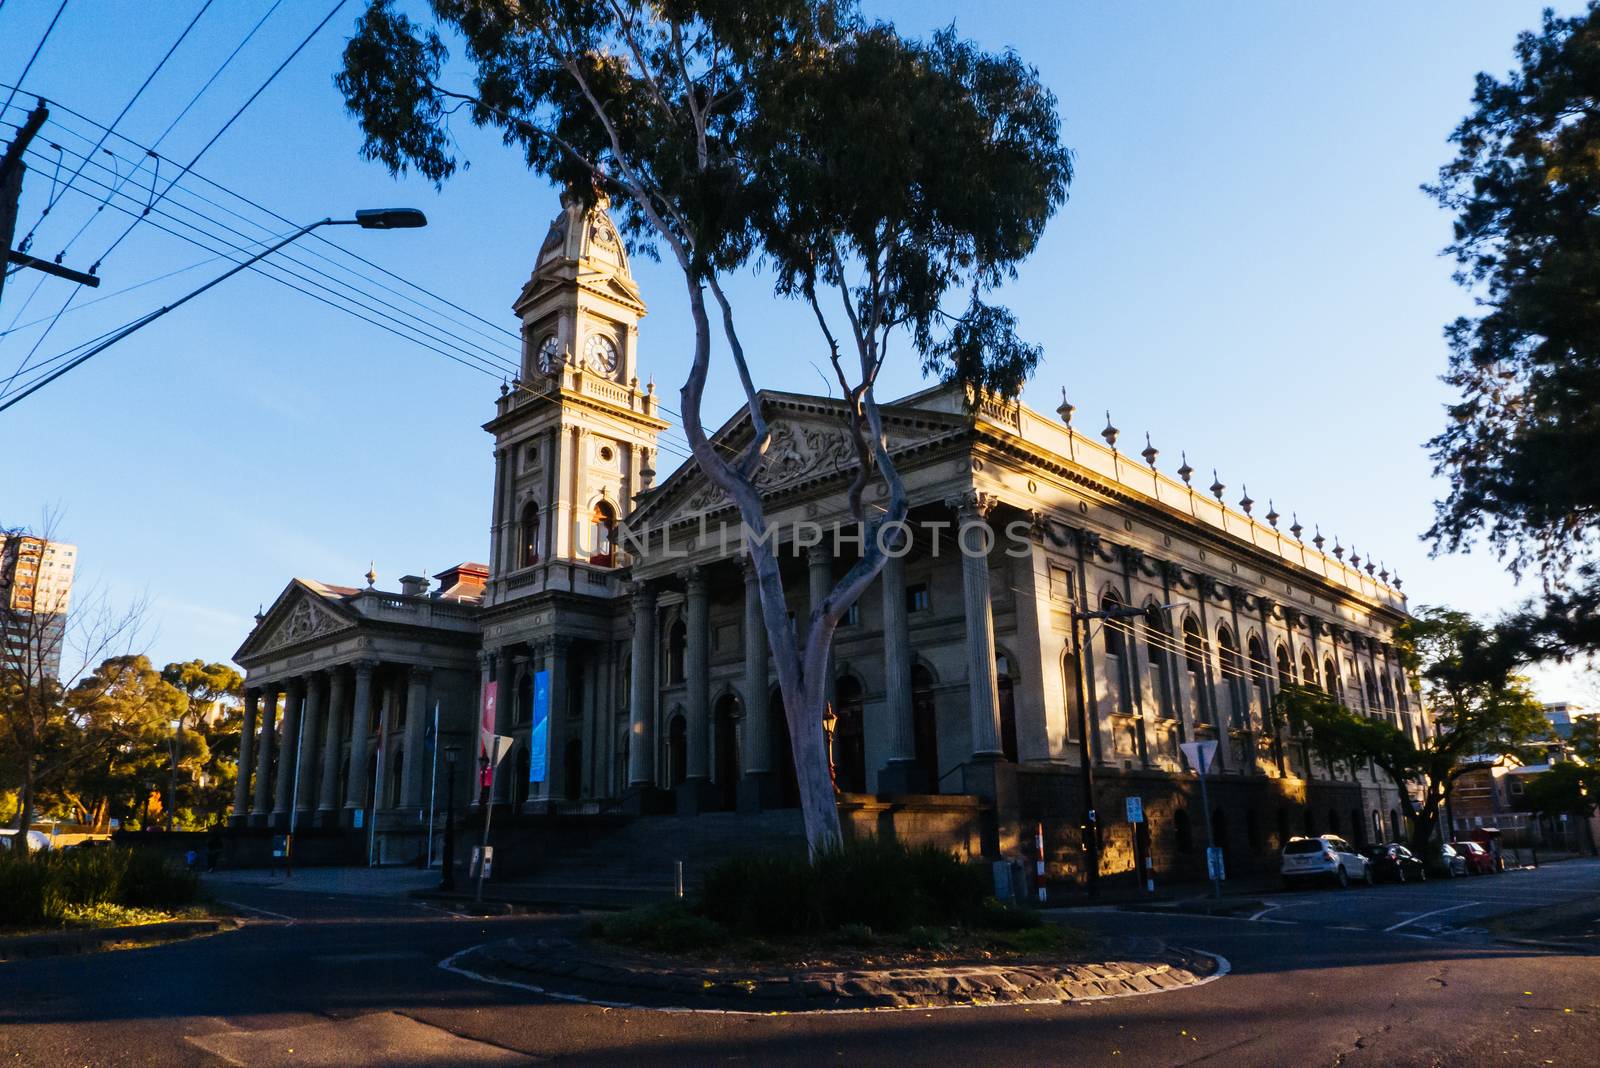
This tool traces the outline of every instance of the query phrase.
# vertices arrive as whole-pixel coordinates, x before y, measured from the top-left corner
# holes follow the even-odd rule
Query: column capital
[[[631,583],[631,598],[633,607],[636,612],[643,611],[648,611],[653,608],[656,600],[656,594],[650,583],[644,580],[637,580]]]
[[[430,681],[435,669],[428,665],[411,665],[409,668],[409,675],[412,681],[420,682],[425,684]]]
[[[954,510],[962,521],[980,520],[986,518],[999,502],[998,497],[991,493],[973,490],[956,495],[946,499],[946,505]]]
[[[571,647],[574,641],[572,637],[565,635],[554,635],[545,639],[541,644],[546,652],[551,654],[566,653]]]
[[[357,677],[365,677],[369,679],[378,666],[378,661],[371,659],[359,659],[351,663],[352,667]]]
[[[809,567],[819,569],[823,567],[832,567],[834,556],[826,547],[825,543],[819,543],[815,545],[805,547],[802,551]]]
[[[686,592],[691,596],[704,596],[708,590],[708,580],[706,569],[700,566],[692,566],[686,570]]]

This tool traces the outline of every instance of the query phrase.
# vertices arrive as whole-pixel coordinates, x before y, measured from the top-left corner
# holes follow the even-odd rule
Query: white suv
[[[1313,880],[1329,879],[1342,888],[1347,887],[1354,881],[1360,881],[1372,886],[1374,879],[1368,859],[1359,853],[1348,843],[1336,835],[1324,835],[1315,837],[1294,837],[1283,847],[1281,873],[1285,888],[1292,889],[1301,883]]]

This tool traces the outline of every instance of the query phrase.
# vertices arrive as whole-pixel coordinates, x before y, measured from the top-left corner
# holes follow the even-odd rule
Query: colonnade
[[[420,809],[425,802],[425,733],[429,719],[432,668],[362,660],[250,685],[245,692],[244,723],[231,824],[286,829],[293,808],[296,826],[351,826],[359,822],[356,813],[372,809]],[[388,783],[371,781],[380,745],[385,749],[381,773]]]

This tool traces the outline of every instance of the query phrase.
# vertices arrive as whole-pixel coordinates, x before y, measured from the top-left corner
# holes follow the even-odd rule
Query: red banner
[[[493,772],[492,761],[495,750],[496,707],[497,699],[497,682],[489,681],[484,685],[480,724],[479,741],[481,776],[481,786],[487,789],[490,785]]]

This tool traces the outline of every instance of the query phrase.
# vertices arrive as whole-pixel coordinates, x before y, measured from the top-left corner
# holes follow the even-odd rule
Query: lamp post
[[[312,231],[324,226],[351,225],[380,230],[422,227],[428,225],[424,213],[417,209],[398,208],[394,209],[365,209],[357,211],[352,219],[325,218],[303,227],[260,252],[240,262],[229,270],[175,301],[142,317],[66,363],[29,387],[7,398],[0,406],[0,412],[4,411],[106,349],[238,273],[250,267]]]
[[[169,730],[168,742],[169,746],[169,784],[166,810],[165,830],[169,835],[173,830],[173,820],[176,802],[177,749],[176,744],[177,734],[181,725],[180,721],[174,720],[168,722]]]
[[[452,745],[445,748],[444,753],[447,769],[447,807],[443,849],[443,875],[440,889],[451,893],[456,889],[455,876],[455,853],[454,786],[456,779],[456,766],[460,750],[459,746]]]
[[[1077,723],[1079,738],[1078,744],[1082,777],[1082,800],[1084,811],[1082,830],[1085,855],[1086,889],[1090,897],[1097,897],[1099,892],[1100,836],[1095,797],[1095,778],[1088,731],[1088,700],[1085,658],[1089,641],[1088,621],[1142,618],[1145,610],[1129,606],[1119,606],[1113,609],[1073,612],[1071,641],[1074,647],[1075,680],[1078,696]]]

